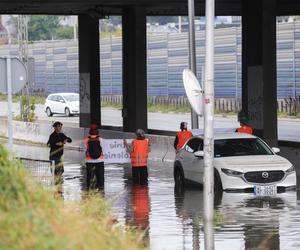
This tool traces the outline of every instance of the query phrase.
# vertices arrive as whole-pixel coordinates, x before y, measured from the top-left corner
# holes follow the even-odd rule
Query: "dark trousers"
[[[132,167],[132,171],[133,183],[143,185],[148,183],[148,175],[147,166],[141,166],[137,167]]]
[[[91,187],[92,178],[93,174],[96,176],[96,188],[103,188],[104,186],[104,162],[100,162],[96,163],[86,163],[86,167],[87,183],[87,189],[90,189]]]
[[[54,174],[57,175],[62,175],[64,171],[63,161],[61,157],[57,158],[50,157],[50,161],[54,161],[55,166],[54,169]]]

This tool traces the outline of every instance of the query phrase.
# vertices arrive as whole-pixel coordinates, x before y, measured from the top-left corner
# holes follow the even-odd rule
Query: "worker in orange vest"
[[[245,121],[240,121],[240,127],[236,129],[235,133],[236,132],[243,133],[253,134],[253,129],[249,126],[247,125]]]
[[[98,127],[96,124],[91,124],[89,132],[89,136],[85,139],[85,144],[86,154],[85,158],[86,164],[87,186],[87,190],[88,189],[90,188],[93,174],[95,174],[96,178],[96,188],[100,189],[104,187],[104,157],[101,144],[102,144],[103,139],[99,136],[99,132]]]
[[[240,126],[241,127],[237,128],[235,132],[244,133],[253,134],[253,129],[249,126],[248,126],[247,122],[248,124],[248,116],[246,112],[242,111],[241,110],[238,114],[238,121],[240,122]]]
[[[175,138],[174,145],[175,150],[178,151],[185,143],[191,136],[192,138],[192,134],[187,128],[187,122],[182,122],[181,121],[180,126],[181,131],[177,133]]]
[[[133,182],[142,185],[147,184],[148,180],[148,174],[147,167],[148,159],[148,155],[150,151],[150,144],[149,139],[145,138],[145,132],[141,129],[137,129],[136,134],[137,138],[132,141],[131,145],[130,146],[127,142],[125,138],[124,140],[124,144],[130,154],[132,168],[132,172]]]

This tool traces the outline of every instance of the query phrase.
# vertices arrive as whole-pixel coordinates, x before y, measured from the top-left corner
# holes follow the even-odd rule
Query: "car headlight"
[[[241,172],[229,169],[221,168],[222,172],[230,176],[241,177],[243,176],[243,173]]]
[[[291,167],[285,171],[286,175],[287,175],[291,174],[295,172],[295,169],[293,165]]]

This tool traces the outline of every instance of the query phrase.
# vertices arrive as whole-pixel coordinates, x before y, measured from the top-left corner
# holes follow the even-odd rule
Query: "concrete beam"
[[[122,111],[123,119],[123,129],[127,132],[134,132],[138,127],[147,131],[147,72],[146,59],[147,61],[146,52],[146,16],[145,9],[140,7],[125,8],[122,20],[123,29],[123,113]]]
[[[270,0],[244,0],[242,10],[243,13],[242,18],[242,108],[244,112],[248,114],[249,123],[254,129],[255,134],[265,139],[269,144],[273,146],[277,145],[278,136],[277,121],[277,82],[276,59],[276,1]]]
[[[146,9],[147,15],[187,15],[187,0],[103,0],[88,0],[84,1],[80,0],[45,0],[41,1],[25,0],[2,0],[0,3],[0,14],[25,14],[34,15],[38,14],[59,15],[80,15],[98,12],[101,15],[112,15],[110,14],[118,15],[122,14],[122,8],[133,6],[142,6]],[[216,0],[215,9],[217,15],[241,15],[241,6],[244,0]],[[299,15],[300,11],[300,2],[296,0],[276,0],[277,4],[277,15]],[[205,0],[195,1],[195,11],[196,15],[205,15],[204,10]]]
[[[80,127],[89,127],[91,123],[94,123],[101,127],[101,116],[100,83],[100,61],[99,57],[100,53],[99,48],[99,19],[94,19],[87,15],[80,15],[78,19],[79,57],[80,90]]]

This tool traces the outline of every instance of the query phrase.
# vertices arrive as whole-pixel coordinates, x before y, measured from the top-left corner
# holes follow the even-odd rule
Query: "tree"
[[[69,26],[61,26],[56,30],[55,34],[55,38],[56,40],[65,39],[73,39],[74,37],[74,28]]]
[[[52,16],[38,15],[34,15],[30,17],[28,24],[28,39],[29,41],[40,40],[49,40],[54,39],[56,31],[60,25],[60,17],[58,16]]]
[[[28,24],[28,40],[30,41],[43,40],[50,40],[55,38],[55,34],[58,28],[61,27],[60,22],[61,17],[60,16],[40,15],[34,15],[30,16],[27,17],[29,17]],[[11,16],[9,21],[8,22],[8,23],[16,28],[17,31],[18,27],[18,18],[15,16]]]

